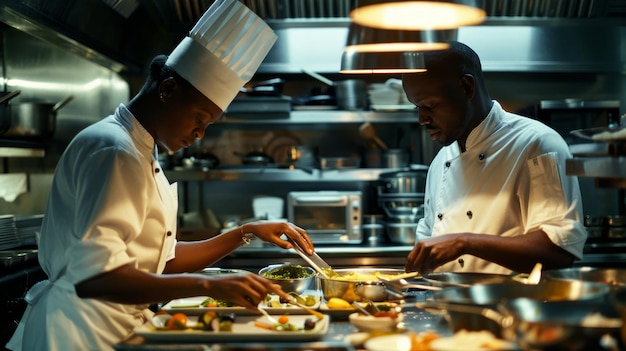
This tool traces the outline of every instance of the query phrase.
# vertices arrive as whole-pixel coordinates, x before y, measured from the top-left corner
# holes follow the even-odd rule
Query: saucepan
[[[464,287],[449,287],[433,293],[433,299],[438,302],[460,304],[490,308],[495,308],[501,302],[523,297],[543,301],[582,301],[605,302],[609,300],[610,287],[605,284],[572,280],[544,280],[535,285],[523,284],[515,281],[504,283],[480,284]],[[501,326],[480,314],[449,311],[450,318],[449,323],[454,330],[471,327],[469,330],[488,330],[497,335],[501,335]]]
[[[56,103],[28,102],[22,102],[11,107],[11,122],[10,127],[3,136],[11,138],[23,138],[42,139],[51,137],[54,133],[56,126],[56,121],[57,111],[63,107],[73,99],[73,96],[69,96],[64,99]]]
[[[5,133],[10,128],[11,124],[11,115],[10,111],[11,107],[8,103],[11,99],[20,94],[21,93],[20,89],[12,92],[9,92],[0,97],[0,134]]]
[[[609,301],[594,301],[590,300],[578,301],[543,301],[525,297],[521,297],[499,303],[495,308],[431,301],[416,303],[416,307],[443,311],[449,323],[453,318],[452,313],[474,314],[491,320],[502,329],[498,336],[518,344],[522,349],[559,350],[575,351],[582,350],[607,350],[620,349],[620,329],[623,324],[618,312]],[[462,329],[474,331],[475,325],[471,324],[457,324],[452,326],[455,332]]]

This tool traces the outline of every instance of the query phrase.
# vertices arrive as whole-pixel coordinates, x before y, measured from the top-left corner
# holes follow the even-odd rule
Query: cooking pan
[[[320,277],[321,286],[324,297],[327,300],[333,297],[341,298],[349,302],[373,301],[379,302],[401,298],[402,296],[393,294],[391,290],[387,289],[384,283],[375,276],[376,273],[387,275],[396,275],[405,274],[404,269],[384,268],[344,268],[332,270],[340,276],[326,277]],[[364,279],[358,279],[359,275],[365,277]]]
[[[587,301],[602,302],[608,300],[610,289],[609,285],[598,283],[577,281],[573,280],[543,280],[539,284],[533,285],[521,284],[517,282],[485,284],[479,284],[468,287],[449,287],[433,293],[433,299],[439,302],[452,303],[491,308],[495,308],[501,302],[523,297],[543,301]],[[454,330],[472,324],[472,330],[488,330],[499,336],[501,327],[492,320],[477,314],[450,311],[450,323]]]
[[[542,276],[547,279],[568,280],[576,280],[601,283],[617,287],[626,287],[626,269],[621,268],[608,268],[586,267],[576,267],[572,268],[545,271]]]
[[[468,287],[477,284],[505,283],[514,282],[513,276],[509,275],[471,272],[438,272],[423,274],[422,278],[427,282],[434,286],[443,287]]]
[[[496,308],[490,308],[460,304],[435,302],[431,301],[415,304],[419,308],[434,309],[445,312],[446,319],[450,323],[454,318],[451,312],[471,314],[489,319],[500,327],[500,332],[495,334],[500,337],[518,344],[522,349],[559,350],[575,351],[582,350],[606,350],[607,334],[611,338],[610,343],[619,348],[620,340],[620,329],[623,324],[616,309],[611,303],[594,301],[543,301],[522,297],[499,303]],[[474,324],[467,323],[461,324],[457,323],[451,326],[454,332],[464,330],[476,330]]]
[[[2,137],[15,138],[42,139],[51,137],[54,133],[56,126],[56,121],[57,111],[63,107],[73,99],[71,95],[55,104],[50,103],[32,102],[22,102],[11,107],[11,122],[10,127]]]
[[[8,103],[11,99],[20,94],[21,93],[20,89],[12,92],[7,93],[0,97],[0,134],[5,133],[10,128],[11,124],[10,106]]]
[[[274,163],[274,159],[267,154],[261,151],[252,151],[245,154],[240,153],[236,151],[232,153],[242,159],[242,163],[248,165],[255,165],[266,166],[270,164]]]

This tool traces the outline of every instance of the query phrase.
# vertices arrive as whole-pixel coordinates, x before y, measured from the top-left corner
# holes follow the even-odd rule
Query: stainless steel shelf
[[[576,157],[566,160],[566,174],[575,176],[596,178],[598,185],[606,187],[626,188],[626,156],[601,156],[599,157]]]
[[[306,111],[291,111],[289,118],[272,118],[272,114],[259,114],[258,118],[239,118],[227,114],[215,125],[234,125],[253,124],[257,125],[294,124],[335,124],[358,123],[370,122],[371,123],[408,123],[413,122],[417,123],[418,119],[417,111],[355,111],[333,110],[308,110]]]
[[[310,172],[298,169],[254,168],[230,170],[220,170],[220,169],[204,171],[198,170],[186,170],[182,171],[174,170],[166,171],[167,176],[170,181],[206,181],[210,180],[231,181],[245,181],[278,182],[294,181],[307,182],[368,181],[374,181],[378,180],[381,173],[392,172],[398,170],[390,168],[375,168],[369,169],[365,168],[351,169],[339,169],[325,170],[315,169]]]

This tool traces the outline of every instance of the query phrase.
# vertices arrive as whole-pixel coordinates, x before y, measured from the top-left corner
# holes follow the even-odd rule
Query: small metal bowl
[[[282,290],[287,293],[294,292],[298,294],[302,294],[307,290],[315,286],[314,282],[316,278],[317,274],[312,268],[298,265],[292,265],[288,263],[283,264],[276,264],[267,266],[259,270],[259,275],[281,286]],[[304,278],[298,278],[294,276],[293,278],[283,278],[283,279],[272,277],[271,272],[281,268],[282,267],[288,268],[292,272],[296,272],[298,276],[304,276]]]

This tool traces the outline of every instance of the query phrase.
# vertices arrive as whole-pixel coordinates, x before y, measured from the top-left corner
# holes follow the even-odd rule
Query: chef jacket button
[[[463,258],[459,258],[458,261],[458,262],[460,265],[462,269],[464,266],[464,260]]]
[[[159,173],[160,172],[160,168],[155,168],[155,173]]]
[[[469,219],[471,219],[473,215],[472,211],[467,211],[466,214],[467,215]]]
[[[480,153],[478,157],[479,157],[479,160],[484,160],[485,158],[485,157],[484,153]]]
[[[442,220],[443,216],[442,212],[441,214],[440,212],[438,215],[437,213],[437,218],[440,220]]]
[[[172,234],[171,230],[170,232],[169,230],[166,234],[167,236],[171,236]]]
[[[450,167],[450,163],[451,164],[449,161],[445,163],[445,167],[448,167],[446,168]]]

